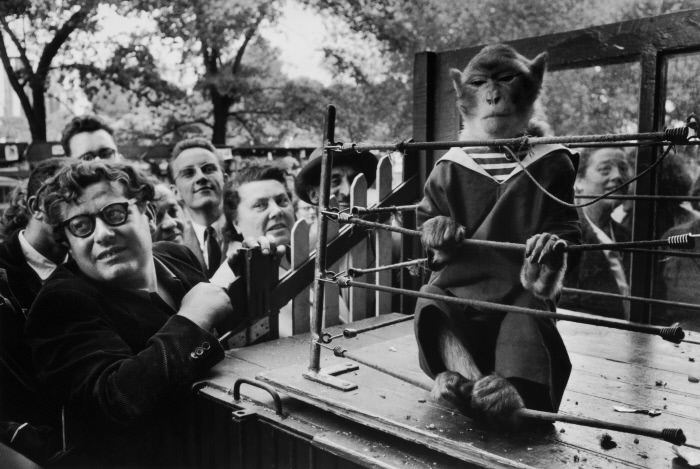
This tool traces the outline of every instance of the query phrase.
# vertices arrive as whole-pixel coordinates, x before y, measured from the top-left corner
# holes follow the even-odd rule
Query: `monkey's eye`
[[[486,82],[486,80],[480,79],[475,79],[470,81],[469,80],[469,85],[477,87],[479,87],[483,86]]]
[[[511,82],[511,81],[515,79],[517,75],[515,74],[511,74],[513,75],[504,75],[499,77],[498,80],[499,81],[505,83]]]

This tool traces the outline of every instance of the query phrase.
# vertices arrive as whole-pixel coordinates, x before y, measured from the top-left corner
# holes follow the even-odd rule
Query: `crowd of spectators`
[[[246,331],[235,329],[245,322],[234,306],[238,291],[225,289],[238,277],[234,261],[238,248],[260,248],[263,254],[279,258],[281,271],[288,269],[291,233],[301,202],[307,207],[303,217],[311,220],[317,215],[312,201],[304,202],[293,193],[300,162],[292,157],[253,165],[228,174],[220,153],[207,139],[191,138],[177,142],[170,153],[167,182],[144,173],[120,154],[111,128],[99,116],[76,116],[66,125],[61,141],[66,156],[42,161],[33,168],[26,186],[18,189],[3,216],[0,249],[0,330],[1,334],[0,440],[40,463],[83,467],[187,466],[185,437],[192,418],[189,387],[223,357],[223,348],[246,345],[265,335],[255,323]],[[371,154],[357,166],[372,178],[378,160]],[[320,175],[305,176],[305,186],[317,191]],[[346,179],[342,188],[333,189],[336,197],[346,202],[348,186]],[[347,161],[342,167],[348,176],[355,164]],[[221,344],[219,338],[231,330],[238,331]]]
[[[68,123],[61,138],[66,157],[44,159],[33,168],[26,185],[18,189],[0,221],[0,267],[2,382],[0,397],[0,441],[16,448],[42,464],[63,460],[90,468],[98,459],[101,467],[188,461],[183,440],[189,420],[189,386],[223,358],[223,347],[239,347],[264,337],[269,328],[268,318],[244,325],[224,289],[238,277],[235,260],[238,249],[255,247],[279,260],[281,275],[290,268],[289,246],[295,220],[304,219],[312,226],[310,244],[314,248],[320,177],[320,152],[315,152],[303,167],[295,157],[254,164],[237,171],[228,171],[219,151],[206,139],[192,138],[177,142],[170,154],[167,181],[143,173],[120,155],[112,129],[98,116],[80,116]],[[587,251],[572,260],[564,285],[576,289],[629,295],[629,257],[612,251]],[[579,204],[628,182],[632,173],[629,155],[622,150],[606,148],[582,153],[575,186]],[[584,243],[596,244],[630,240],[631,202],[606,198],[578,209]],[[698,303],[697,289],[690,287],[700,280],[700,265],[695,258],[667,257],[657,261],[657,293],[661,298]],[[369,186],[374,183],[378,159],[371,152],[337,152],[331,176],[331,193],[341,210],[349,207],[350,186],[357,174],[364,174]],[[699,204],[660,202],[658,229],[665,236],[700,230]],[[621,319],[629,318],[629,301],[568,292],[561,297],[560,306]],[[692,183],[679,158],[671,156],[665,164],[659,185],[673,195],[699,194],[700,182]],[[680,318],[695,326],[700,325],[692,316],[668,309],[657,311],[660,317]],[[234,324],[234,332],[222,345],[217,339]],[[368,204],[376,203],[376,192],[369,188]]]

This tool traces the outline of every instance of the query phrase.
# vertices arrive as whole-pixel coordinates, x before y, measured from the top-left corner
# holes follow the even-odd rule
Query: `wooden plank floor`
[[[423,390],[364,366],[342,377],[359,385],[355,391],[346,392],[338,391],[305,379],[301,375],[308,365],[309,346],[308,335],[303,335],[228,352],[228,358],[217,367],[211,381],[221,386],[230,386],[235,377],[257,377],[284,391],[290,397],[313,405],[357,423],[424,445],[431,450],[483,467],[647,467],[652,468],[683,467],[673,453],[670,443],[652,438],[608,431],[618,446],[604,451],[598,442],[603,430],[559,423],[538,433],[501,434],[488,429],[453,411],[430,401]],[[692,445],[700,445],[700,384],[691,382],[688,376],[700,376],[700,346],[686,343],[675,345],[652,336],[561,321],[559,327],[570,354],[573,370],[560,412],[657,429],[681,427]],[[362,358],[428,382],[417,366],[417,354],[411,321],[361,334],[356,338],[333,342]],[[613,405],[662,410],[659,417],[614,412]],[[321,368],[349,361],[323,351]],[[381,322],[395,315],[363,322]],[[700,334],[688,334],[690,339],[699,341]]]

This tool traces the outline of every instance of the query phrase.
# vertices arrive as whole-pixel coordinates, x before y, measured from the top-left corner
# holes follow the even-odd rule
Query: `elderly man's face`
[[[270,179],[268,180],[254,181],[242,184],[237,190],[240,200],[236,212],[236,217],[234,225],[238,232],[245,238],[266,236],[279,245],[291,243],[291,232],[294,222],[294,212],[292,203],[284,185],[276,180]]]
[[[180,153],[170,165],[178,194],[185,206],[192,210],[200,210],[212,206],[220,206],[222,202],[223,187],[225,178],[217,156],[205,148],[188,148]]]
[[[340,209],[345,209],[349,208],[350,200],[350,187],[355,178],[360,173],[354,168],[347,165],[341,165],[332,167],[331,176],[330,195],[335,197]],[[309,190],[309,199],[318,206],[320,197],[320,188],[318,187]]]
[[[70,149],[71,156],[83,160],[102,159],[108,161],[116,161],[121,159],[115,142],[111,135],[104,129],[100,129],[92,132],[83,132],[76,134],[70,138],[68,145]]]
[[[169,189],[157,188],[157,197],[155,201],[156,214],[155,215],[156,229],[154,236],[154,241],[169,241],[181,244],[184,242],[183,234],[185,223],[185,214],[176,197]]]
[[[70,254],[82,272],[90,278],[100,282],[111,282],[123,288],[142,288],[146,286],[150,266],[152,262],[152,245],[148,215],[124,194],[124,188],[121,183],[101,181],[88,186],[76,202],[63,205],[61,212],[63,222],[73,219],[71,224],[75,229],[82,230],[84,237],[76,236],[67,226],[63,227],[70,249]],[[126,207],[126,217],[122,222],[119,216],[119,209]],[[73,217],[85,215],[82,219]]]
[[[350,188],[353,181],[359,172],[350,166],[342,165],[333,168],[331,172],[331,195],[335,196],[341,209],[348,208],[350,203]]]

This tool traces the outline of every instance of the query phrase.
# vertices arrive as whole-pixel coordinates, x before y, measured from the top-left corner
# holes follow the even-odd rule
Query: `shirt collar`
[[[28,265],[37,273],[42,282],[46,280],[53,272],[58,265],[44,256],[31,245],[24,235],[24,229],[19,233],[18,238],[22,252]]]

